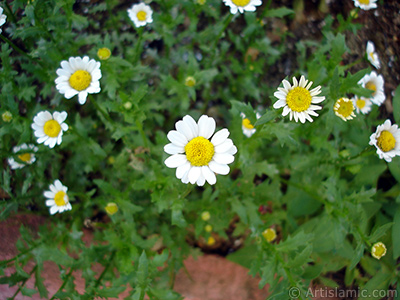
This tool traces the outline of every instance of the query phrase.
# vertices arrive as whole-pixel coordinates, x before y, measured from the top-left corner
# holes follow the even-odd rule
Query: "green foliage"
[[[46,226],[39,227],[38,233],[21,225],[16,257],[0,262],[0,284],[19,285],[21,294],[30,297],[38,293],[42,298],[81,299],[73,280],[73,272],[79,271],[85,280],[85,299],[116,297],[125,291],[128,299],[183,299],[173,288],[176,273],[183,267],[184,258],[200,253],[194,244],[207,251],[216,250],[206,243],[210,237],[229,244],[234,251],[227,258],[249,269],[251,274],[260,278],[259,287],[270,285],[271,299],[287,299],[289,287],[297,287],[305,300],[310,283],[342,287],[332,274],[336,272],[345,273],[344,284],[368,291],[362,296],[369,300],[374,290],[398,287],[398,259],[400,255],[400,176],[399,157],[388,163],[378,158],[373,147],[368,145],[370,136],[388,114],[382,106],[346,122],[335,115],[333,108],[339,98],[356,96],[371,97],[373,93],[358,83],[372,69],[348,60],[350,52],[345,36],[356,34],[360,27],[352,17],[337,16],[337,27],[332,16],[327,16],[319,38],[310,40],[303,37],[294,43],[292,33],[269,26],[293,21],[301,7],[270,7],[271,0],[256,11],[233,16],[221,1],[209,0],[205,6],[193,1],[147,1],[154,11],[152,23],[137,29],[127,15],[128,4],[115,0],[91,3],[68,0],[23,1],[13,0],[6,5],[7,22],[3,25],[0,74],[0,114],[11,112],[12,120],[1,119],[0,142],[4,169],[0,175],[0,221],[19,213],[46,217]],[[228,175],[218,175],[216,185],[184,185],[165,164],[167,135],[186,114],[197,120],[203,114],[214,117],[218,129],[228,128],[233,142],[238,149]],[[277,100],[274,94],[284,78],[291,82],[301,74],[313,82],[310,90],[320,85],[324,99],[313,122],[297,123],[272,106]],[[55,82],[61,61],[86,56],[101,62],[100,93],[89,95],[84,105],[78,104],[78,96],[67,99],[57,91]],[[68,131],[64,132],[61,144],[52,149],[37,142],[31,127],[35,114],[44,111],[67,111]],[[72,210],[50,216],[43,194],[58,178],[67,188]],[[36,162],[21,169],[11,169],[8,158],[24,163],[12,147],[25,143],[37,145]],[[44,261],[53,261],[59,268],[62,285],[55,295],[49,295],[43,277]],[[387,246],[387,254],[378,261],[370,255],[372,245],[380,241]],[[400,123],[400,86],[393,97],[393,119]],[[242,114],[254,125],[255,133],[249,138],[242,133]],[[278,234],[275,241],[267,243],[262,234],[266,228],[274,228]],[[96,52],[103,47],[111,49],[111,58],[100,61]],[[105,207],[113,202],[119,210],[112,215]],[[30,276],[35,278],[34,289],[24,287]],[[202,211],[208,211],[212,217],[206,221],[201,218]],[[15,273],[5,276],[4,268],[15,267]],[[89,230],[94,239],[89,243],[83,242]],[[293,63],[290,72],[282,71],[288,62]],[[93,270],[94,264],[102,265],[100,274]],[[187,77],[194,77],[195,84],[186,84]],[[234,240],[245,241],[239,250]]]

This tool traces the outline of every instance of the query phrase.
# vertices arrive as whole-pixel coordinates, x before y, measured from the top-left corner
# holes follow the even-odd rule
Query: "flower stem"
[[[37,266],[36,264],[34,268],[33,268],[29,274],[30,276],[24,279],[22,283],[19,287],[17,291],[16,290],[15,294],[10,298],[7,299],[14,300],[17,295],[19,294],[26,283],[30,278],[32,274],[36,271],[37,267]]]
[[[141,46],[143,35],[143,27],[139,27],[137,31],[139,36],[137,44],[136,43],[135,54],[133,63],[135,64],[139,61],[141,53],[142,48]]]
[[[110,125],[114,126],[114,122],[109,115],[104,109],[100,107],[94,98],[90,93],[89,96],[91,102],[92,102],[95,107],[102,115],[110,124]]]
[[[0,38],[5,42],[8,44],[16,51],[30,60],[34,62],[39,64],[39,65],[43,66],[41,62],[32,57],[16,45],[10,40],[1,34],[0,33]]]
[[[54,300],[57,293],[62,291],[65,286],[68,282],[72,274],[73,270],[73,268],[70,268],[70,270],[67,275],[67,276],[63,282],[63,283],[58,290],[52,297],[51,299],[50,297],[50,300]]]
[[[213,48],[215,48],[218,42],[222,35],[225,31],[226,29],[229,25],[234,15],[229,12],[227,16],[226,15],[223,22],[223,26],[221,30],[216,37],[215,41],[214,39],[214,44]]]

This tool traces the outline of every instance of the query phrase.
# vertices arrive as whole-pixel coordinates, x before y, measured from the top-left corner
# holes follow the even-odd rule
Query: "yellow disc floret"
[[[69,81],[70,86],[74,89],[78,91],[80,91],[84,90],[90,86],[91,80],[92,78],[89,72],[83,70],[80,70],[76,71],[70,76]]]
[[[43,129],[45,134],[50,137],[54,138],[58,136],[61,130],[61,127],[59,123],[55,120],[48,120],[44,125]]]
[[[67,204],[69,200],[67,194],[63,191],[58,191],[55,196],[54,199],[56,205],[59,206],[63,206]]]
[[[116,203],[110,202],[110,204],[109,202],[105,208],[106,212],[110,215],[114,215],[118,210],[118,207]]]
[[[306,110],[310,107],[312,99],[310,92],[305,88],[301,87],[296,87],[291,90],[288,93],[286,97],[286,101],[288,106],[292,111],[301,112]]]
[[[29,153],[23,153],[25,154],[18,155],[18,157],[21,161],[25,162],[29,162],[31,159],[31,154]]]
[[[137,17],[139,21],[145,21],[147,16],[147,13],[144,11],[140,11],[137,13]]]
[[[362,99],[357,99],[356,103],[357,107],[361,109],[365,107],[366,103],[366,101]]]
[[[370,81],[366,83],[365,88],[373,91],[374,92],[373,95],[375,95],[377,90],[376,85],[375,86],[374,82]]]
[[[370,0],[358,0],[360,4],[367,5],[371,4],[370,3]]]
[[[232,0],[232,1],[235,5],[243,7],[249,4],[250,2],[250,0]]]
[[[395,148],[396,140],[391,132],[390,132],[386,130],[382,131],[380,135],[377,139],[377,145],[383,152],[387,152]]]
[[[374,258],[379,259],[385,255],[387,250],[385,245],[381,242],[377,242],[379,243],[375,243],[372,247],[371,253]]]
[[[246,128],[247,129],[254,129],[254,126],[253,126],[248,118],[244,118],[242,121],[242,126]]]
[[[337,100],[334,106],[334,110],[336,115],[344,119],[344,120],[351,119],[352,116],[355,108],[352,101],[346,98],[339,98],[341,99]]]
[[[188,143],[185,147],[186,156],[191,165],[196,166],[205,166],[210,162],[214,155],[214,147],[212,143],[207,139],[201,136],[193,139]]]
[[[262,233],[263,237],[269,242],[271,242],[275,240],[277,236],[276,232],[273,228],[269,228],[265,230]]]
[[[111,55],[111,50],[105,47],[104,48],[100,48],[97,53],[98,57],[102,60],[107,60]]]

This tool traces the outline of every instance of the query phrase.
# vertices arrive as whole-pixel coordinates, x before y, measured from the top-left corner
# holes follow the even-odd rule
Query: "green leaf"
[[[393,223],[388,223],[381,226],[374,231],[369,238],[368,238],[371,243],[374,243],[378,241],[378,239],[382,237],[391,226],[392,228]]]
[[[230,101],[233,109],[236,109],[237,112],[242,113],[250,120],[251,124],[255,124],[256,120],[256,115],[253,108],[250,103],[246,104],[243,102],[241,102],[236,100],[232,100]]]
[[[342,84],[340,88],[340,92],[344,94],[349,92],[350,88],[357,87],[358,87],[358,82],[363,78],[366,73],[370,71],[370,69],[364,69],[359,71],[353,75],[349,72],[346,77],[342,82]]]
[[[349,267],[350,271],[352,269],[358,264],[362,257],[364,252],[365,247],[363,243],[361,242],[359,242],[355,250],[355,252],[353,256],[353,258],[350,263]]]
[[[300,253],[296,253],[296,254],[293,260],[289,261],[286,265],[291,268],[294,268],[299,267],[311,261],[310,256],[312,252],[313,249],[312,244],[308,244]]]
[[[41,272],[41,268],[39,267],[38,266],[35,272],[35,285],[37,288],[41,297],[43,298],[47,298],[48,300],[48,292],[43,283],[43,279],[40,274]]]
[[[306,234],[302,231],[301,231],[294,236],[290,236],[283,242],[282,242],[276,246],[277,251],[287,252],[293,250],[294,250],[304,245],[312,242],[313,238],[314,235],[310,233],[311,234]]]
[[[277,110],[269,110],[259,119],[254,123],[254,126],[258,126],[264,124],[273,120],[279,115],[277,112]]]
[[[361,289],[360,294],[359,300],[374,300],[383,299],[377,291],[387,291],[392,275],[393,274],[382,272],[378,272],[374,277],[367,282],[365,286]]]
[[[393,247],[393,258],[396,260],[400,255],[400,205],[398,205],[394,216],[393,223],[392,231]]]
[[[147,287],[148,277],[148,261],[147,256],[144,250],[143,251],[139,259],[139,262],[137,274],[137,282],[139,286],[143,289],[144,289]]]
[[[285,16],[292,14],[294,14],[294,10],[285,7],[281,7],[281,8],[274,9],[270,9],[265,13],[265,17],[275,17],[282,18]]]

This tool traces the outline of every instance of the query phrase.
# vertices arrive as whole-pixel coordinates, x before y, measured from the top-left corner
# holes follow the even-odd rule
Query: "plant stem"
[[[141,52],[142,47],[141,46],[143,35],[143,27],[141,27],[137,29],[139,37],[136,45],[135,52],[134,60],[133,63],[136,64],[140,58]]]
[[[32,247],[25,250],[21,252],[14,257],[8,260],[2,261],[0,262],[0,266],[4,266],[20,257],[20,256],[24,255],[29,252],[36,248],[37,247],[43,243],[41,242],[37,244]]]
[[[63,282],[63,283],[56,293],[52,296],[53,297],[49,299],[51,300],[54,300],[55,298],[55,296],[59,291],[60,293],[68,282],[72,274],[73,270],[73,268],[70,268],[70,270],[68,274],[67,275],[67,276]]]
[[[13,300],[14,300],[17,295],[19,294],[26,283],[30,278],[32,274],[36,271],[37,267],[37,265],[35,265],[35,266],[29,274],[30,276],[24,279],[24,280],[15,293],[11,298],[8,299]]]
[[[12,21],[12,22],[16,24],[17,22],[17,20],[11,8],[8,3],[8,1],[4,1],[10,17],[11,17]]]
[[[229,25],[234,15],[229,12],[227,16],[225,18],[223,22],[223,26],[221,30],[216,37],[216,40],[215,38],[213,48],[215,49],[218,42],[222,35],[225,31],[226,29]]]
[[[105,111],[99,106],[94,97],[90,94],[88,96],[95,107],[102,115],[109,123],[110,121],[110,125],[114,125],[114,122],[106,111]]]
[[[95,285],[94,287],[96,288],[100,285],[101,281],[108,270],[115,256],[116,252],[117,251],[113,251],[110,256],[108,260],[107,264],[104,269],[103,271],[97,280],[96,279]]]
[[[1,34],[0,33],[0,38],[5,42],[8,44],[16,51],[30,60],[34,62],[39,64],[39,65],[43,66],[41,62],[32,57],[16,45],[10,40]]]

